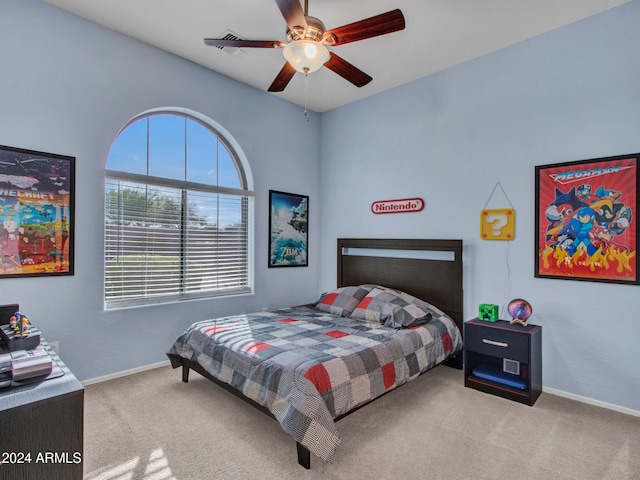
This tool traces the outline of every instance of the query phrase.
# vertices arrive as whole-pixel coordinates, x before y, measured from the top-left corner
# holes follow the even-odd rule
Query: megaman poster
[[[269,236],[269,267],[285,267],[308,266],[308,196],[275,191],[270,190],[269,195],[270,221]]]
[[[0,218],[2,222],[0,226],[0,278],[59,275],[73,275],[74,207],[75,158],[66,156],[8,147],[0,146]]]
[[[535,223],[536,227],[535,254],[535,276],[553,278],[632,284],[639,284],[637,272],[637,243],[638,233],[637,210],[638,160],[640,153],[539,166],[535,166],[536,198]]]

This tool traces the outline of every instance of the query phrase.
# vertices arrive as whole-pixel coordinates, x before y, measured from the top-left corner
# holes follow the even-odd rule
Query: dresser
[[[54,362],[51,378],[0,389],[0,470],[0,477],[4,480],[40,479],[53,480],[81,480],[83,476],[83,420],[84,388],[45,341],[41,340],[42,344]]]

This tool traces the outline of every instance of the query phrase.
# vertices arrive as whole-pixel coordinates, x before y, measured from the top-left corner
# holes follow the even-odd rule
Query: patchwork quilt
[[[267,312],[230,316],[194,323],[176,341],[168,353],[174,368],[180,366],[180,357],[196,361],[215,377],[241,391],[243,395],[268,408],[286,432],[312,452],[327,461],[332,462],[341,439],[334,423],[334,419],[411,380],[462,349],[461,333],[452,320],[445,315],[434,317],[424,324],[401,329],[385,327],[376,322],[342,317],[316,310],[307,305]]]

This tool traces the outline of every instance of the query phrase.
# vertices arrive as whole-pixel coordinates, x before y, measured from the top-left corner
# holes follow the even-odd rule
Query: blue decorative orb
[[[512,323],[516,322],[521,323],[525,325],[528,319],[532,314],[532,308],[530,304],[524,299],[519,298],[513,300],[509,302],[507,309],[512,318]]]

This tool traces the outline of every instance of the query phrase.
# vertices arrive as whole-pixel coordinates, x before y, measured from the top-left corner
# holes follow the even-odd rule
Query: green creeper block
[[[486,321],[494,322],[498,320],[498,305],[490,304],[479,304],[479,310],[478,319]]]

